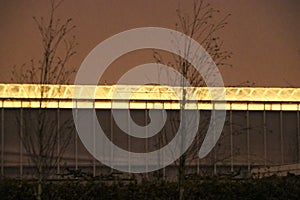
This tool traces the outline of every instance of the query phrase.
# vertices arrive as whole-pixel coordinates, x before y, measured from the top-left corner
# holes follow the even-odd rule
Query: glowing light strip
[[[163,108],[170,109],[179,109],[179,105],[178,101],[181,97],[175,94],[181,94],[182,88],[178,87],[160,86],[147,85],[143,86],[127,85],[78,86],[70,85],[49,85],[27,84],[0,84],[0,106],[7,108],[39,108],[40,106],[44,108],[73,108],[72,100],[74,87],[80,89],[81,97],[78,101],[80,105],[90,108],[93,102],[93,97],[95,100],[95,108],[104,109],[111,109],[111,99],[119,101],[114,104],[114,108],[123,108],[127,107],[128,101],[128,93],[131,93],[130,100],[130,109],[159,109]],[[225,87],[227,105],[226,109],[230,110],[230,103],[232,110],[299,110],[300,98],[300,88],[274,88],[252,87]],[[213,106],[208,88],[202,87],[193,87],[187,88],[187,99],[192,101],[186,105],[186,109],[200,109],[211,110]],[[191,99],[192,96],[198,99]],[[194,101],[198,101],[196,104]]]

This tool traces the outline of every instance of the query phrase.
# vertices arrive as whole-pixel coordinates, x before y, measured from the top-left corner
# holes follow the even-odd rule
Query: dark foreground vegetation
[[[101,181],[93,179],[85,180],[79,180],[72,179],[60,181],[48,181],[43,184],[43,188],[42,199],[178,199],[178,186],[175,182],[153,181],[145,181],[138,183],[135,181],[122,182],[124,181]],[[285,177],[269,177],[261,179],[253,179],[235,180],[224,178],[215,177],[203,178],[197,178],[185,181],[185,199],[300,199],[300,176],[289,175]],[[35,199],[36,190],[36,181],[23,181],[11,179],[1,179],[0,188],[0,199]]]

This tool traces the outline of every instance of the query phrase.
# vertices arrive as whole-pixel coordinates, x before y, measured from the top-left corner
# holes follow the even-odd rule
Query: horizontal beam
[[[87,109],[91,108],[100,109],[155,109],[180,110],[180,102],[156,101],[131,101],[127,102],[117,101],[82,101],[78,100],[73,102],[65,100],[49,100],[45,101],[37,100],[16,100],[12,99],[4,100],[2,99],[0,102],[0,107],[3,108],[55,108],[70,109],[75,108],[82,109],[86,108]],[[252,102],[225,102],[225,110],[250,110],[257,111],[261,110],[280,111],[280,110],[287,111],[299,111],[300,104],[295,102],[291,103],[272,103],[264,102],[260,103]],[[184,109],[189,109],[210,110],[214,109],[218,110],[218,103],[202,102],[196,103],[187,103]]]

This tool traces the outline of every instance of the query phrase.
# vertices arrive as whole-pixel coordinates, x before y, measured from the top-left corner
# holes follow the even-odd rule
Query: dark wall
[[[226,120],[221,137],[212,152],[205,158],[200,161],[197,157],[197,153],[207,130],[211,112],[209,111],[200,111],[200,117],[198,135],[192,147],[188,150],[189,154],[189,165],[210,166],[221,169],[221,167],[227,166],[229,170],[241,165],[252,167],[258,165],[288,164],[299,162],[298,141],[297,116],[297,112],[292,112],[266,111],[249,111],[248,115],[246,111],[227,111]],[[22,166],[23,173],[27,174],[26,167],[30,165],[30,156],[24,147],[21,152],[22,143],[19,136],[20,132],[20,117],[23,116],[23,131],[35,131],[37,122],[39,109],[33,109],[2,109],[0,113],[0,126],[1,174],[19,174],[20,166]],[[132,137],[120,130],[113,119],[110,110],[97,110],[97,116],[100,124],[107,135],[115,144],[124,149],[134,152],[142,152],[153,151],[160,148],[165,145],[173,138],[174,134],[178,129],[179,115],[178,111],[171,110],[167,111],[168,116],[167,122],[162,130],[156,135],[147,139],[143,139]],[[91,170],[101,166],[101,163],[95,160],[87,151],[80,140],[76,132],[73,121],[72,110],[66,109],[47,109],[47,119],[45,127],[51,131],[56,131],[58,120],[60,125],[60,135],[70,131],[69,144],[60,163],[61,168],[68,166],[73,168],[77,167]],[[130,115],[137,124],[143,126],[151,122],[147,110],[131,110]],[[117,110],[124,116],[124,120],[128,119],[124,110]],[[101,146],[101,141],[97,141],[96,144]],[[161,109],[155,112],[162,113]],[[10,169],[15,167],[15,171]],[[89,125],[92,126],[93,122]]]

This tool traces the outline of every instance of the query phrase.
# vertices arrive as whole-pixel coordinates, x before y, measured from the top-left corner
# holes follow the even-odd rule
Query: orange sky
[[[224,40],[226,48],[234,53],[234,57],[229,61],[234,67],[220,69],[226,85],[240,85],[246,81],[252,82],[257,86],[287,86],[300,87],[300,80],[299,76],[300,68],[300,0],[211,0],[211,4],[216,8],[221,10],[223,14],[231,13],[229,24],[222,32],[221,36]],[[79,45],[77,49],[78,53],[70,64],[78,68],[85,57],[98,43],[115,34],[132,28],[150,26],[173,28],[176,21],[176,15],[175,10],[178,4],[178,0],[112,0],[108,1],[102,0],[97,1],[93,0],[66,0],[59,9],[58,16],[62,18],[72,17],[77,27],[75,34],[78,38]],[[9,82],[13,64],[20,65],[34,58],[39,59],[40,53],[39,35],[31,16],[47,16],[49,8],[48,1],[40,0],[0,0],[0,82]],[[125,58],[117,62],[116,71],[124,71],[131,61]],[[188,10],[191,0],[180,1]],[[114,78],[108,77],[108,84]]]

